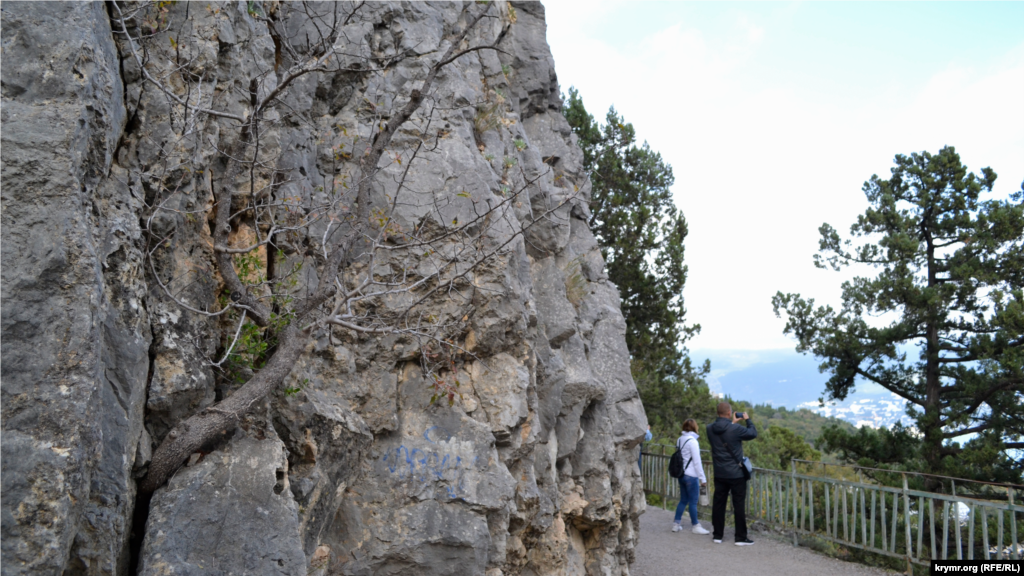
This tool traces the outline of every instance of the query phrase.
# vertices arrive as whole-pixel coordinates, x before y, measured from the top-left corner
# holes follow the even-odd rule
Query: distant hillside
[[[757,404],[751,410],[754,416],[755,424],[765,428],[773,426],[781,426],[789,429],[813,445],[824,427],[837,423],[842,427],[852,431],[856,428],[847,421],[832,417],[824,417],[808,409],[790,410],[784,407],[775,408],[766,404]]]
[[[756,452],[762,457],[778,449],[778,444],[763,433],[774,427],[787,429],[812,447],[826,426],[837,424],[842,428],[851,431],[855,430],[854,424],[839,418],[822,416],[807,408],[792,410],[782,407],[776,408],[769,404],[752,404],[743,400],[726,396],[726,400],[730,402],[736,411],[750,411],[753,415],[754,422],[761,433],[755,443],[766,445]],[[666,453],[670,453],[675,442],[677,432],[667,432],[663,430],[654,430],[655,438],[648,450],[658,451],[654,445],[661,444],[665,446]],[[701,420],[700,424],[702,432],[699,439],[699,444],[702,449],[708,449],[709,445],[703,430],[705,422]],[[822,454],[812,458],[830,462],[836,462],[836,454]],[[778,467],[779,463],[762,462],[758,465]]]

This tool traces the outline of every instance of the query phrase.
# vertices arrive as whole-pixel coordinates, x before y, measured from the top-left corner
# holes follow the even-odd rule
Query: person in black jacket
[[[753,541],[748,538],[745,511],[746,482],[749,476],[742,463],[743,457],[742,442],[757,438],[757,432],[747,413],[732,413],[731,404],[722,401],[717,407],[718,418],[707,426],[707,436],[710,442],[714,471],[714,490],[712,512],[713,538],[715,543],[722,543],[725,523],[725,512],[728,495],[731,491],[736,522],[735,535],[736,545],[741,546],[753,545]]]

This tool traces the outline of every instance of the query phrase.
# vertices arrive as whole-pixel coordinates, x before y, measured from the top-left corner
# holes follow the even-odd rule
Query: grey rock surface
[[[135,487],[131,472],[142,427],[150,335],[138,218],[141,205],[124,183],[126,174],[112,158],[127,119],[118,57],[103,4],[6,2],[2,11],[3,62],[2,77],[2,355],[3,484],[2,525],[3,574],[117,574],[126,569]]]
[[[146,535],[138,574],[143,576],[221,574],[265,575],[306,575],[306,559],[299,536],[298,508],[288,487],[288,460],[284,445],[278,438],[268,437],[261,440],[240,432],[226,446],[178,472],[166,486],[155,494],[150,505]]]
[[[260,574],[629,575],[645,503],[635,453],[647,422],[630,374],[619,298],[588,225],[590,184],[565,119],[541,3],[313,3],[308,13],[295,3],[45,4],[3,3],[3,574]],[[213,189],[236,186],[234,211],[244,211],[258,195],[308,208],[358,179],[356,160],[388,112],[405,103],[471,10],[493,10],[467,37],[466,47],[497,43],[497,49],[468,52],[443,69],[425,105],[396,135],[374,181],[373,207],[392,208],[400,229],[443,229],[521,192],[476,245],[436,245],[437,252],[465,250],[469,261],[494,252],[485,264],[466,272],[466,285],[430,300],[431,316],[456,327],[462,358],[446,377],[459,381],[458,394],[437,403],[417,339],[337,329],[315,333],[281,389],[256,404],[242,422],[196,453],[146,505],[135,490],[157,446],[175,425],[232,393],[258,367],[255,362],[221,362],[237,328],[226,316],[204,316],[229,298],[216,271],[210,227],[216,210]],[[293,51],[302,51],[337,12],[336,59],[346,70],[307,74],[290,85],[263,115],[259,166],[229,182],[224,157],[240,137],[234,119],[189,113],[144,78],[131,53],[145,49],[147,70],[206,108],[244,116],[251,96],[275,89]],[[319,281],[327,219],[279,236],[278,254],[255,250],[252,290],[259,292],[258,274],[288,274],[290,298],[303,299]],[[234,244],[249,244],[267,230],[244,220],[230,233]],[[427,275],[439,260],[427,253],[414,262],[380,262]],[[111,15],[138,8],[128,23],[131,42]],[[384,307],[409,304],[398,295]],[[429,139],[411,163],[408,154]]]

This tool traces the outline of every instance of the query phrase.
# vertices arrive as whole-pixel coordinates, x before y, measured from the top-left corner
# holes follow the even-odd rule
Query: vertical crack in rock
[[[129,543],[129,561],[127,571],[128,576],[137,576],[139,573],[139,565],[141,561],[141,556],[142,548],[146,533],[146,525],[149,515],[152,493],[139,492],[136,497],[131,527],[131,535]]]
[[[137,576],[139,572],[139,566],[152,497],[152,493],[136,490],[128,547],[128,553],[127,576]],[[136,479],[142,478],[145,474],[152,455],[152,439],[144,427],[141,436],[134,460],[133,475]],[[154,341],[150,346],[148,352],[149,360],[145,385],[147,392],[153,379],[157,352],[157,347]]]

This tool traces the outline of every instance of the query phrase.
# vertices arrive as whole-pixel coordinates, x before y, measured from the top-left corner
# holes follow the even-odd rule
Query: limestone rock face
[[[232,439],[229,444],[176,474],[166,486],[155,495],[150,505],[144,548],[147,552],[142,558],[138,573],[146,576],[229,573],[261,575],[305,574],[306,562],[300,540],[297,505],[288,493],[287,456],[283,443],[275,438],[260,439],[242,435]]]
[[[113,573],[126,564],[135,490],[131,473],[142,429],[151,333],[139,229],[140,202],[124,184],[125,170],[114,163],[114,152],[127,121],[118,57],[105,8],[99,3],[8,3],[3,6],[2,133],[2,390],[2,574]]]
[[[310,3],[181,3],[3,3],[2,409],[3,433],[2,574],[347,574],[609,575],[628,575],[644,501],[635,452],[647,422],[630,373],[619,301],[589,227],[589,181],[565,119],[540,3]],[[231,394],[258,365],[221,363],[237,327],[225,317],[194,312],[219,309],[228,297],[214,265],[212,231],[216,187],[237,185],[235,210],[244,210],[255,193],[306,207],[355,182],[354,166],[379,123],[411,97],[472,11],[492,10],[468,35],[465,46],[496,46],[469,52],[443,68],[425,104],[396,135],[374,181],[372,205],[390,209],[401,231],[472,221],[480,211],[522,191],[477,245],[435,245],[434,249],[495,255],[466,273],[466,286],[430,301],[430,315],[456,326],[461,358],[449,374],[458,392],[437,402],[416,339],[335,329],[314,334],[281,388],[254,406],[240,424],[201,449],[150,500],[135,493],[155,448],[176,424]],[[326,21],[339,23],[333,41],[342,71],[312,72],[292,82],[263,116],[258,168],[228,183],[223,158],[241,136],[231,118],[186,113],[144,77],[132,54],[145,49],[148,71],[204,107],[243,117],[249,100],[281,83],[289,55],[305,50]],[[277,256],[260,247],[253,259],[288,277],[294,299],[303,298],[318,282],[328,224],[324,219],[281,236]],[[251,243],[265,230],[244,223],[231,232],[235,245]],[[149,39],[128,41],[116,16],[128,13],[128,33]],[[426,273],[431,258],[425,254],[412,273]]]

